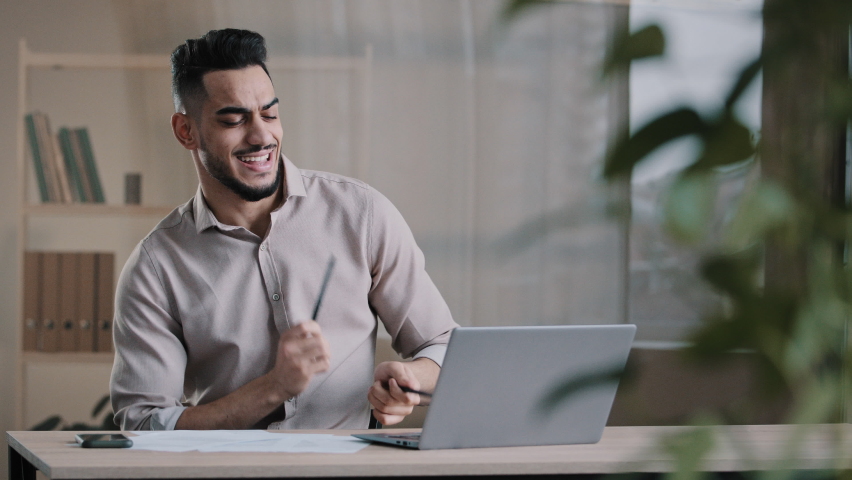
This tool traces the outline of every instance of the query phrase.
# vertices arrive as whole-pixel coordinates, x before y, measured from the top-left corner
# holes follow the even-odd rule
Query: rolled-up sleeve
[[[424,255],[417,245],[410,229],[399,212],[388,199],[374,189],[370,189],[372,196],[369,247],[372,281],[369,300],[391,337],[393,348],[405,358],[429,358],[440,365],[452,330],[457,326],[445,301],[426,271]]]
[[[114,326],[115,357],[110,384],[111,400],[116,422],[123,430],[151,430],[172,429],[185,408],[181,403],[187,359],[186,352],[181,340],[181,327],[172,314],[169,300],[154,264],[142,241],[132,253],[119,278],[116,294]]]

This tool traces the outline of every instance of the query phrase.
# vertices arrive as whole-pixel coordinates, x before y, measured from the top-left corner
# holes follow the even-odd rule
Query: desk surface
[[[372,445],[355,454],[207,453],[194,452],[182,453],[135,451],[116,449],[83,449],[72,446],[75,432],[7,432],[9,447],[47,476],[53,479],[158,478],[238,478],[500,475],[587,474],[632,472],[664,472],[674,470],[670,458],[659,446],[661,439],[686,431],[683,427],[608,427],[599,444],[418,451],[388,446]],[[852,459],[849,438],[852,433],[852,425],[808,425],[800,448],[793,453],[784,448],[797,427],[785,425],[712,427],[717,445],[701,468],[706,471],[742,471],[780,468],[813,469],[849,467]],[[303,432],[347,434],[353,431]]]

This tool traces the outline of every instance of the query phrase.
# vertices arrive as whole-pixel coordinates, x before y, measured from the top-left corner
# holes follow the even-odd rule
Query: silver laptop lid
[[[608,325],[572,326],[513,327],[460,327],[453,332],[433,398],[425,421],[419,449],[594,443],[601,438],[617,389],[617,380],[611,373],[623,370],[636,329],[635,325]],[[546,400],[560,386],[572,380],[578,389],[557,404]]]

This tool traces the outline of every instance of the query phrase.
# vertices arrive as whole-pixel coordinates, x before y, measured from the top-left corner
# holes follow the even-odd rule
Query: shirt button
[[[261,244],[260,249],[261,251],[265,251],[267,247],[266,244]]]
[[[272,299],[273,301],[277,301],[280,300],[280,295],[276,293],[272,295]]]

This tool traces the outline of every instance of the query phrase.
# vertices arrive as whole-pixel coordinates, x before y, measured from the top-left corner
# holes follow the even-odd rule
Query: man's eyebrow
[[[248,109],[243,107],[230,106],[226,107],[220,109],[215,112],[216,115],[237,114],[247,114],[252,112]]]
[[[252,113],[250,109],[244,107],[232,106],[228,106],[220,109],[215,112],[216,115],[241,114],[247,114]],[[279,103],[279,99],[276,97],[269,103],[261,107],[261,111],[266,110]]]
[[[262,109],[262,110],[266,110],[279,103],[279,99],[276,97],[268,104],[263,106]]]

